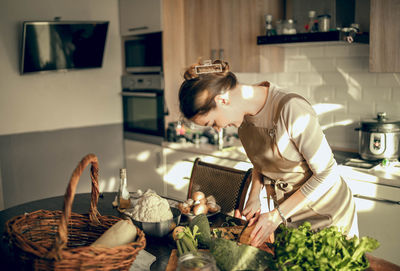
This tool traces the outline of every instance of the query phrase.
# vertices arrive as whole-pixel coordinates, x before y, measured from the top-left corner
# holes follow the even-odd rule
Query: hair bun
[[[201,60],[199,60],[198,63],[193,64],[189,67],[186,70],[184,74],[184,79],[186,80],[190,80],[198,78],[201,76],[206,75],[213,74],[219,76],[225,76],[230,70],[228,62],[227,62],[220,60],[216,60],[211,63],[214,64],[221,64],[222,70],[221,72],[216,72],[204,73],[200,74],[196,73],[196,66],[203,65],[205,65],[199,61]]]

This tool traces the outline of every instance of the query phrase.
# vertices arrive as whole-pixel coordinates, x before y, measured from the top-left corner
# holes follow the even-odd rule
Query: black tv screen
[[[23,27],[21,65],[21,74],[44,71],[59,70],[94,68],[98,68],[102,66],[104,52],[108,26],[109,22],[105,21],[88,22],[76,21],[72,22],[62,21],[55,21],[51,22],[24,22]]]

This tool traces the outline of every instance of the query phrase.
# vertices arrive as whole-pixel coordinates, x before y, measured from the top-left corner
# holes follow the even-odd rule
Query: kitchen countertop
[[[345,165],[348,159],[361,159],[357,152],[334,149],[333,153],[338,164],[341,174],[352,179],[362,181],[374,183],[393,187],[400,188],[400,164],[395,164],[384,167],[379,164],[369,169],[359,168],[353,166]],[[181,143],[177,142],[170,142],[164,141],[162,144],[163,147],[179,151],[198,154],[201,155],[205,155],[241,162],[250,162],[239,140],[235,138],[235,139],[231,141],[229,145],[220,150],[219,150],[217,145],[213,145],[205,143],[194,144],[189,142],[185,142]]]
[[[181,142],[183,143],[175,142],[170,142],[164,141],[162,145],[163,147],[179,151],[193,153],[201,155],[215,156],[214,157],[227,159],[240,162],[250,162],[239,140],[233,139],[229,145],[225,147],[221,150],[219,150],[217,145],[212,145],[207,143],[203,143],[195,144],[188,142]]]

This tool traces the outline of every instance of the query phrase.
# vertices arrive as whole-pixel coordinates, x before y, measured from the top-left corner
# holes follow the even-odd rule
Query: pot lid
[[[377,117],[373,119],[369,119],[361,121],[361,131],[382,132],[399,132],[400,130],[400,120],[393,120],[386,117],[386,112],[378,112]]]

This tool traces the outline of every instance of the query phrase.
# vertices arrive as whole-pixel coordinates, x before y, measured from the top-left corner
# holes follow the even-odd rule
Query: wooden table
[[[35,201],[9,208],[0,212],[0,232],[3,238],[4,229],[6,221],[15,216],[20,214],[27,213],[42,209],[51,210],[62,210],[64,196],[49,198]],[[170,236],[163,238],[158,238],[146,236],[147,244],[145,250],[150,253],[156,256],[156,260],[151,266],[150,270],[165,270],[167,266],[172,249],[176,248],[175,243]],[[120,216],[120,214],[111,204],[115,197],[115,193],[103,193],[99,199],[98,204],[98,209],[101,215],[107,215]],[[0,270],[14,270],[14,259],[11,254],[7,243],[4,238],[0,243]],[[368,255],[371,266],[368,271],[399,271],[400,267],[392,264],[384,260]],[[90,202],[90,193],[78,194],[75,197],[72,211],[78,213],[88,213]],[[221,226],[226,220],[227,216],[223,214],[219,214],[209,218],[210,222],[215,226]],[[235,222],[239,225],[243,223],[241,220],[229,217],[230,220]],[[184,225],[189,222],[183,216],[180,223]]]

